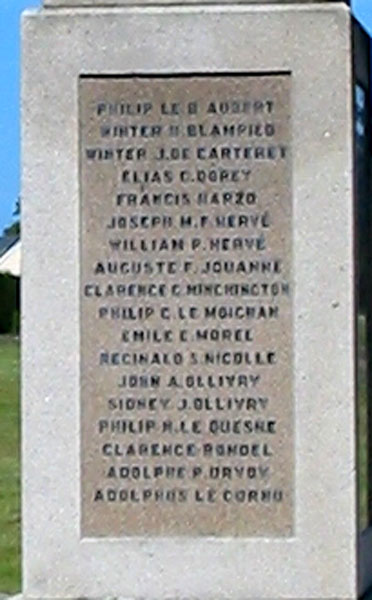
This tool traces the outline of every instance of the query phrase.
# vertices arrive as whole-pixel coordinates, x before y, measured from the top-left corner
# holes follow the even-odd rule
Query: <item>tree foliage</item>
[[[4,229],[3,235],[8,236],[13,236],[20,235],[21,231],[20,215],[21,213],[21,202],[19,197],[16,202],[15,208],[13,212],[13,216],[17,219],[9,226],[5,228]]]

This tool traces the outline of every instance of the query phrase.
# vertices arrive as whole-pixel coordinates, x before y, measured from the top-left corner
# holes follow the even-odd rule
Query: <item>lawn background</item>
[[[21,587],[20,560],[20,478],[19,409],[19,342],[14,338],[0,335],[0,592],[13,593],[20,591]]]

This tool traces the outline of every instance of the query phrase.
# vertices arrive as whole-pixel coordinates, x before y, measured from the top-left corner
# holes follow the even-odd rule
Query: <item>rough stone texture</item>
[[[353,248],[351,102],[350,41],[350,15],[344,6],[327,3],[322,6],[191,7],[114,10],[27,12],[23,24],[23,275],[23,559],[25,598],[125,597],[155,599],[244,600],[251,598],[328,598],[351,599],[357,597],[357,568],[354,345]],[[80,407],[78,91],[79,74],[218,72],[291,72],[292,89],[294,225],[293,266],[296,286],[294,316],[296,427],[296,533],[292,539],[176,538],[81,539],[80,526]],[[371,580],[372,567],[366,563],[361,592]]]
[[[0,594],[0,596],[1,600],[26,600],[25,596],[21,595],[11,596]],[[135,600],[132,598],[128,598],[116,597],[114,598],[110,597],[106,597],[99,600]],[[372,600],[372,591],[371,591],[367,593],[366,593],[361,600]],[[98,600],[95,598],[84,598],[84,600]],[[272,600],[278,600],[276,599],[269,599]],[[65,599],[61,599],[59,600],[63,600]]]
[[[188,0],[185,2],[181,2],[178,0],[44,0],[44,7],[92,7],[111,7],[123,5],[152,5],[159,4],[163,5],[168,4],[178,4],[182,5],[193,4],[219,4],[218,0]],[[307,4],[312,2],[312,0],[239,0],[238,4],[290,4],[294,3],[299,4],[303,3]],[[336,2],[341,0],[317,0],[317,2],[323,3],[328,2]],[[225,3],[233,3],[237,0],[225,0]],[[349,0],[344,0],[348,4],[349,4]]]
[[[294,519],[294,424],[292,328],[292,259],[291,76],[197,76],[171,78],[82,78],[79,85],[81,168],[81,299],[82,531],[87,537],[125,535],[204,535],[225,537],[292,536]],[[207,220],[200,226],[201,210],[211,213],[215,206],[202,207],[196,202],[200,192],[221,192],[221,183],[188,181],[186,186],[179,175],[186,172],[194,180],[196,172],[215,173],[216,139],[212,136],[189,136],[188,127],[198,127],[236,127],[259,119],[276,130],[270,137],[255,139],[262,148],[276,149],[277,160],[248,160],[242,156],[228,160],[240,180],[235,185],[252,190],[258,196],[254,206],[243,207],[244,215],[270,214],[271,228],[256,224],[255,232],[263,237],[265,247],[259,251],[225,252],[235,262],[249,259],[272,264],[274,273],[254,273],[253,279],[261,285],[284,283],[285,291],[268,302],[280,315],[275,319],[262,319],[249,326],[250,340],[213,342],[209,339],[197,339],[198,330],[216,329],[227,331],[220,318],[212,327],[205,318],[205,310],[217,304],[209,295],[187,296],[187,285],[202,286],[214,278],[202,271],[219,256],[209,242],[222,234],[215,214],[204,215]],[[116,432],[119,417],[137,426],[149,422],[152,430],[141,433],[141,442],[156,444],[160,438],[184,448],[185,438],[195,449],[201,474],[194,476],[195,459],[173,456],[142,456],[141,469],[146,475],[136,480],[136,494],[153,494],[160,484],[149,475],[160,467],[175,470],[165,485],[182,487],[182,502],[158,503],[153,496],[144,503],[129,503],[124,510],[122,501],[94,501],[96,495],[118,494],[124,483],[119,480],[107,482],[107,469],[118,470],[125,463],[128,469],[138,469],[138,457],[104,456],[101,446],[107,443],[112,451],[117,443],[122,449],[123,433]],[[139,207],[116,205],[117,194],[140,193],[140,185],[120,182],[123,169],[132,169],[126,173],[163,172],[164,165],[172,179],[172,185],[146,184],[146,194],[187,193],[190,205],[145,207],[145,214],[154,215],[161,211],[168,224],[146,229],[147,243],[183,238],[183,249],[161,250],[156,256],[173,268],[156,273],[155,251],[141,251],[138,232],[126,232],[125,237],[133,246],[118,252],[111,243],[121,238],[117,222],[136,217]],[[166,408],[158,403],[156,410],[112,411],[102,398],[114,398],[128,372],[97,363],[103,347],[108,355],[119,347],[131,358],[141,352],[170,356],[177,351],[183,363],[153,366],[151,373],[159,378],[159,385],[148,395],[169,400]],[[153,311],[150,317],[125,324],[126,343],[122,345],[122,329],[115,320],[99,317],[99,312],[117,308],[118,298],[100,300],[94,295],[92,285],[101,288],[112,283],[112,274],[95,274],[95,265],[117,264],[124,259],[126,266],[144,265],[144,256],[154,273],[136,273],[134,284],[165,286],[165,297],[146,298],[146,307]],[[231,502],[225,495],[241,493],[242,480],[235,476],[227,485],[225,477],[215,477],[216,457],[203,454],[203,440],[211,439],[211,425],[223,419],[240,427],[242,416],[251,422],[272,423],[274,433],[237,431],[228,435],[228,441],[267,454],[260,457],[220,457],[217,468],[247,469],[248,464],[258,472],[249,484],[259,494],[269,490],[273,500],[250,505]],[[246,353],[254,360],[254,349],[274,354],[275,363],[250,367],[259,379],[247,388],[221,385],[217,395],[222,399],[246,394],[269,399],[265,405],[253,411],[217,410],[215,389],[206,389],[210,410],[191,408],[193,397],[201,397],[196,377],[206,383],[208,376],[215,381],[217,372],[223,379],[231,374],[231,364],[210,364],[205,355]],[[144,140],[139,135],[129,141],[131,160],[102,160],[87,154],[94,148],[112,147],[112,140],[102,136],[102,128],[116,127],[117,121],[161,129],[161,135]],[[219,98],[250,98],[262,103],[269,98],[273,106],[268,113],[208,114],[208,107]],[[172,344],[166,341],[132,342],[132,334],[138,330],[162,334],[165,326],[172,335]],[[145,98],[151,105],[145,115],[108,115],[109,107],[120,106],[124,97],[126,106],[141,108]],[[247,147],[254,143],[243,136],[229,135],[218,136],[218,148]],[[178,310],[188,313],[197,304],[197,315],[187,323],[187,345],[180,340],[185,321]],[[237,308],[243,304],[241,296],[223,296],[216,301]],[[169,148],[185,150],[186,158],[169,161]],[[136,297],[126,299],[125,308],[137,310],[140,300]],[[242,320],[229,318],[229,332],[241,328]],[[233,275],[234,283],[245,286],[247,273]],[[227,218],[235,208],[218,206],[218,214]],[[177,116],[164,114],[164,97],[168,106],[176,107]],[[179,389],[169,389],[169,380],[174,377],[184,385]],[[147,375],[147,367],[130,368],[130,374]],[[194,220],[192,229],[181,226],[186,214]],[[176,280],[182,291],[176,297],[169,292]],[[225,271],[218,276],[222,285],[232,280]],[[166,303],[170,317],[162,320],[161,307]],[[170,136],[169,127],[177,123],[178,137]],[[159,157],[159,145],[167,150],[167,160]],[[193,386],[185,388],[185,380],[196,375]],[[185,396],[189,405],[187,410],[179,406]],[[164,432],[164,423],[170,424],[174,433]],[[200,239],[200,247],[193,249],[191,240]],[[191,261],[193,267],[184,272],[185,260]],[[276,273],[272,256],[278,261],[280,274]],[[188,114],[191,101],[198,114]],[[189,430],[193,421],[201,433]],[[213,502],[204,502],[210,489]],[[238,366],[239,372],[247,373],[247,366]],[[224,445],[225,435],[214,436]],[[267,296],[259,301],[267,308]],[[201,146],[204,158],[197,156]],[[85,285],[92,291],[84,295]],[[190,356],[196,359],[191,367]]]

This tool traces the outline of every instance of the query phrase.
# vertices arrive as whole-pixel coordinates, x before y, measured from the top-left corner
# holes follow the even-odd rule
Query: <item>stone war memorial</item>
[[[358,599],[372,586],[372,508],[370,354],[372,343],[369,41],[344,2],[231,2],[120,0],[45,0],[42,8],[24,12],[22,81],[23,161],[23,593],[24,599],[222,600],[287,599]]]

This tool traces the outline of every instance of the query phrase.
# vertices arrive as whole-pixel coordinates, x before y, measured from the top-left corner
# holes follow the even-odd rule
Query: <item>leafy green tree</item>
[[[21,209],[21,204],[20,197],[16,200],[16,204],[15,208],[13,212],[13,216],[17,219],[9,226],[5,228],[3,234],[6,236],[11,236],[20,235],[21,229],[20,219]]]

